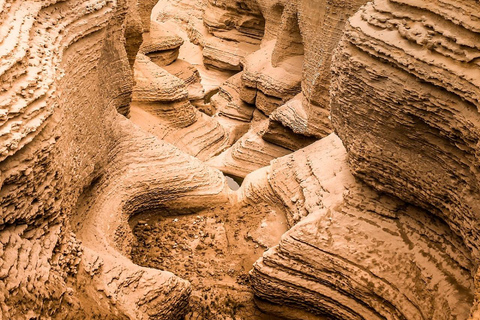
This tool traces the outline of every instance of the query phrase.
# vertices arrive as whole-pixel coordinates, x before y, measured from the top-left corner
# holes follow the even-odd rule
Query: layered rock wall
[[[346,146],[349,156],[349,163],[355,175],[373,187],[425,208],[445,221],[454,232],[459,235],[471,251],[474,258],[474,266],[478,266],[479,250],[479,200],[478,149],[480,74],[478,60],[480,56],[479,37],[479,20],[480,8],[478,1],[388,1],[378,0],[363,7],[350,20],[334,58],[332,94],[332,121],[336,131]]]
[[[171,127],[167,120],[157,121],[155,127],[142,125],[147,130],[187,152],[204,160],[215,157],[209,164],[227,172],[243,176],[267,164],[277,156],[297,150],[330,133],[328,98],[331,52],[339,40],[345,21],[364,1],[357,1],[353,3],[337,2],[331,5],[320,1],[217,1],[177,0],[171,2],[159,1],[152,11],[150,34],[144,37],[143,52],[157,64],[173,75],[166,66],[180,70],[178,60],[183,59],[191,62],[198,68],[204,92],[189,96],[190,103],[208,115],[215,115],[214,119],[198,115],[190,127]],[[214,69],[223,72],[238,72],[234,77],[220,85],[207,88],[206,84],[211,72],[207,69]],[[151,105],[142,108],[133,119],[137,123],[148,116],[145,112],[158,114]],[[182,116],[188,104],[184,99],[181,104],[169,104],[164,107],[171,112],[179,112]],[[267,118],[258,127],[252,119],[253,106]],[[251,143],[258,152],[258,159],[253,159],[252,147],[246,145]],[[137,91],[136,100],[140,101],[147,92]],[[160,82],[165,82],[165,72],[159,72]],[[142,86],[150,90],[147,82],[137,88],[143,90]],[[236,97],[225,97],[227,90]],[[187,135],[192,143],[186,143],[183,138]],[[139,69],[139,83],[143,79]],[[246,112],[240,119],[238,112]],[[177,85],[179,95],[182,86]],[[241,169],[227,170],[228,167]],[[198,61],[197,55],[203,59]]]
[[[227,202],[224,178],[217,172],[192,161],[172,147],[144,133],[133,134],[138,129],[116,111],[129,105],[133,84],[133,78],[124,44],[125,17],[128,9],[126,1],[73,1],[14,1],[1,4],[0,28],[2,55],[1,63],[2,145],[1,155],[0,224],[0,315],[6,319],[43,318],[79,318],[108,317],[138,319],[178,319],[184,312],[190,290],[189,283],[170,273],[136,266],[116,249],[118,232],[128,234],[125,216],[158,205],[178,207],[183,198],[192,205],[181,206],[193,210],[204,205],[204,194],[214,202]],[[168,174],[162,169],[156,172],[169,179],[148,196],[151,201],[134,202],[148,189],[142,179],[147,177],[137,177],[135,199],[126,198],[129,194],[123,190],[124,197],[117,197],[124,205],[106,210],[107,219],[100,210],[92,212],[94,218],[89,220],[88,208],[77,206],[81,197],[87,204],[90,196],[101,199],[111,190],[110,184],[122,188],[119,178],[134,177],[141,159],[149,162],[163,154],[187,164],[180,176],[175,169]],[[196,177],[194,185],[185,184],[192,176]],[[156,177],[151,171],[148,178]]]
[[[126,3],[120,3],[116,6],[110,2],[69,1],[60,3],[33,2],[26,6],[21,1],[3,4],[2,13],[3,46],[5,54],[2,60],[2,99],[4,111],[3,128],[2,186],[1,190],[2,216],[2,313],[5,318],[36,317],[49,312],[54,315],[65,311],[66,305],[79,303],[67,286],[68,279],[78,272],[81,254],[78,241],[69,234],[65,218],[70,215],[81,190],[94,176],[95,164],[105,161],[105,150],[111,141],[101,130],[98,135],[89,136],[95,125],[90,121],[91,126],[72,126],[72,122],[85,123],[87,111],[78,106],[97,106],[89,110],[99,119],[105,109],[117,107],[127,104],[131,81],[128,65],[122,70],[115,72],[111,68],[121,66],[126,60],[117,50],[124,50],[121,44],[123,15],[125,15]],[[98,65],[105,68],[105,77],[119,76],[111,78],[123,86],[104,87],[103,96],[95,87],[90,87],[91,94],[86,95],[85,88],[103,82],[96,73],[90,70]],[[82,56],[91,58],[91,63],[78,64],[75,60]],[[97,151],[87,145],[87,139],[99,146]],[[111,62],[104,59],[107,52],[112,56]],[[82,22],[83,18],[90,22],[87,27]],[[41,307],[47,301],[48,308]],[[68,299],[62,303],[64,295]]]
[[[284,205],[291,226],[306,216],[284,235],[279,245],[269,250],[256,263],[251,273],[251,282],[260,308],[268,312],[291,319],[466,319],[473,301],[474,285],[472,274],[474,270],[474,260],[461,238],[454,234],[444,222],[431,214],[388,195],[379,193],[353,177],[349,170],[346,152],[338,137],[331,135],[291,155],[275,160],[272,165],[247,177],[242,188],[243,201],[258,203],[266,202],[272,205]]]
[[[169,272],[137,266],[127,258],[134,238],[127,221],[138,213],[189,214],[206,209],[234,204],[284,211],[290,231],[254,265],[250,280],[260,309],[291,319],[462,319],[478,317],[479,290],[474,281],[479,263],[478,109],[480,105],[480,6],[473,0],[414,1],[406,0],[377,0],[362,7],[346,24],[344,35],[334,56],[332,89],[330,85],[330,58],[347,20],[365,1],[192,1],[153,1],[55,0],[49,1],[12,1],[0,4],[0,141],[0,318],[72,318],[179,319],[185,314],[191,289],[190,284]],[[225,177],[213,167],[246,180],[236,196],[227,187]],[[128,114],[133,91],[134,115],[145,132],[117,113]],[[328,93],[331,89],[332,123],[339,137],[330,134]],[[142,31],[148,32],[138,53]],[[185,51],[191,50],[193,58],[187,62]],[[136,66],[135,88],[131,67]]]
[[[284,206],[290,225],[297,223],[284,237],[278,246],[268,251],[251,272],[253,286],[261,309],[290,318],[376,319],[462,319],[478,317],[474,278],[478,265],[478,194],[476,121],[478,108],[478,3],[474,1],[438,2],[376,1],[363,7],[350,19],[334,58],[332,101],[333,126],[347,148],[341,152],[330,137],[288,156],[272,162],[272,166],[246,177],[242,198],[253,202]],[[324,74],[306,73],[313,81],[302,80],[302,94],[274,111],[269,117],[286,125],[295,117],[297,122],[289,127],[301,133],[298,123],[312,124],[305,120],[305,92],[311,91],[307,102],[317,106],[328,105],[329,64],[322,65],[323,57],[310,59],[321,65]],[[323,18],[330,27],[335,20],[340,24],[325,31],[335,34],[322,39],[333,39],[340,37],[342,14],[334,8],[330,17],[310,14],[310,19]],[[317,55],[325,51],[305,48],[305,65],[309,55]],[[365,182],[360,182],[342,171],[343,166],[352,168],[354,175]],[[378,192],[385,192],[427,210],[420,209]],[[336,4],[353,13],[362,3],[348,7]],[[360,275],[365,270],[369,275],[355,279],[346,274]],[[324,46],[333,48],[336,44],[323,42]],[[375,284],[378,279],[385,282],[379,287]],[[328,12],[330,6],[319,6]],[[297,313],[286,307],[298,308]],[[432,243],[441,245],[434,250]],[[300,31],[304,34],[300,17]],[[310,64],[304,70],[313,70]]]
[[[475,1],[449,1],[451,8],[428,3],[416,4],[405,1],[376,1],[361,9],[351,20],[335,57],[335,82],[332,94],[332,119],[336,130],[344,142],[349,153],[350,164],[355,174],[374,187],[431,210],[446,221],[468,244],[474,255],[478,257],[479,234],[478,161],[478,116],[480,85],[478,58],[480,54],[478,26],[476,22],[480,8]],[[458,8],[458,13],[453,12],[453,8]]]

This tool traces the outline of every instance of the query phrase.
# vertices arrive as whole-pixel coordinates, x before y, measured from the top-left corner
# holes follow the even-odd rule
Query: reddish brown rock
[[[218,93],[214,95],[211,99],[212,104],[219,114],[229,118],[247,122],[252,120],[255,108],[251,105],[246,103],[240,98],[241,78],[242,74],[239,73],[228,79],[220,88]]]
[[[474,0],[417,1],[409,0],[376,0],[360,8],[367,1],[279,0],[187,0],[153,1],[54,0],[50,1],[6,1],[0,5],[0,319],[118,318],[122,319],[232,319],[479,319],[478,238],[477,110],[479,106],[480,8]],[[334,129],[341,139],[331,133],[330,102]],[[331,74],[332,51],[341,40],[334,57]]]
[[[396,1],[376,1],[363,7],[350,21],[334,58],[332,101],[332,122],[348,151],[350,165],[354,174],[375,188],[427,209],[445,221],[453,231],[461,237],[470,250],[478,267],[479,243],[479,208],[477,162],[477,138],[480,80],[477,59],[479,55],[479,5],[474,1],[448,1],[448,6],[430,2]]]
[[[445,223],[433,215],[390,196],[379,193],[353,177],[349,170],[346,152],[337,136],[332,135],[291,155],[275,160],[270,167],[254,173],[245,180],[243,187],[243,200],[256,203],[266,201],[273,204],[283,203],[286,208],[288,220],[292,224],[300,220],[302,216],[308,215],[283,236],[280,244],[267,251],[251,270],[251,282],[260,308],[276,315],[293,319],[466,319],[473,300],[474,285],[472,275],[475,265],[469,250],[458,236],[451,231]]]
[[[124,46],[124,20],[128,2],[78,1],[21,2],[1,3],[0,29],[2,36],[1,82],[2,117],[0,246],[0,316],[5,319],[44,318],[59,318],[177,319],[184,314],[190,290],[189,283],[168,272],[140,267],[132,263],[117,247],[117,232],[123,231],[127,208],[133,209],[134,200],[124,188],[136,188],[133,184],[124,185],[120,180],[136,181],[137,197],[145,185],[136,173],[142,161],[150,163],[173,148],[138,130],[131,123],[116,112],[129,105],[133,84],[132,73]],[[212,179],[219,179],[218,189],[210,195],[222,202],[226,201],[225,181],[219,172],[208,169],[198,162],[200,170],[208,171],[206,189],[212,190]],[[188,170],[182,170],[183,178],[172,171],[173,177],[167,178],[173,189],[167,192],[158,190],[156,197],[175,206],[175,199],[163,196],[184,183],[178,182],[189,175]],[[119,207],[105,207],[104,215],[94,209],[92,220],[87,212],[102,203],[101,199],[109,199],[108,190],[117,192]],[[187,188],[192,197],[193,208],[203,193],[197,186]],[[172,159],[178,156],[188,163],[192,159],[176,150],[170,153]],[[155,179],[155,173],[149,171],[148,177]],[[90,198],[91,209],[83,201]],[[165,170],[158,168],[164,178]],[[178,200],[183,192],[178,189]]]

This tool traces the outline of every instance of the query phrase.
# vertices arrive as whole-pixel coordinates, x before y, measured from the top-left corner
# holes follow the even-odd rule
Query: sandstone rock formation
[[[25,1],[0,1],[0,243],[0,319],[406,319],[480,319],[479,258],[478,110],[480,106],[480,5],[474,0],[416,1],[412,0],[336,1],[312,0],[63,0]]]
[[[151,25],[149,33],[145,34],[143,42],[141,47],[140,52],[146,55],[155,63],[161,67],[169,65],[177,59],[179,54],[179,48],[184,42],[182,38],[168,30],[168,27],[155,21],[151,21]]]
[[[287,211],[287,218],[291,225],[308,215],[283,236],[279,246],[272,248],[255,264],[251,274],[253,288],[261,308],[278,315],[296,319],[323,317],[330,319],[466,319],[473,300],[473,280],[474,260],[460,238],[452,232],[444,222],[430,214],[387,195],[380,194],[354,178],[349,170],[346,153],[338,137],[332,135],[291,155],[275,160],[271,166],[244,183],[244,199],[255,202],[269,194],[267,201],[283,203]]]
[[[196,131],[195,126],[184,130],[156,125],[157,129],[149,131],[193,155],[205,160],[224,153],[209,163],[225,172],[234,173],[241,177],[269,163],[274,158],[286,152],[272,152],[276,149],[295,151],[331,133],[328,115],[329,60],[333,49],[339,39],[346,18],[360,6],[361,2],[326,9],[325,4],[319,3],[320,8],[312,9],[312,3],[292,2],[286,3],[266,1],[220,1],[180,0],[171,2],[159,1],[152,11],[150,32],[142,47],[164,47],[169,49],[157,51],[163,57],[158,65],[165,68],[177,58],[177,47],[170,49],[170,43],[182,44],[181,40],[173,41],[172,34],[182,35],[184,45],[180,47],[180,57],[198,69],[204,94],[197,90],[188,100],[199,110],[209,115],[216,115],[217,119],[197,116],[199,126],[210,128],[208,132]],[[208,83],[211,78],[210,68],[219,69],[223,72],[243,70],[222,85],[220,81],[212,87]],[[250,122],[254,106],[269,118],[259,131],[252,122],[249,127],[243,122]],[[256,140],[254,149],[273,150],[259,153],[262,159],[253,159],[253,154],[245,149],[245,141],[252,141]],[[324,36],[330,39],[327,43],[319,38],[319,34],[313,31],[319,24]],[[189,150],[188,144],[177,137],[186,137],[198,147]],[[141,122],[136,116],[131,119],[140,125],[148,115],[143,113]],[[305,61],[305,45],[309,50]],[[229,166],[243,170],[228,170]],[[167,130],[173,138],[168,138]],[[311,77],[313,69],[316,76]],[[322,21],[317,20],[323,14]]]
[[[336,130],[344,142],[349,154],[349,162],[354,173],[371,186],[427,209],[444,220],[454,232],[460,235],[478,262],[478,209],[477,138],[476,134],[479,102],[478,21],[479,10],[478,1],[448,1],[448,5],[435,5],[429,2],[397,1],[376,1],[361,9],[351,20],[335,56],[334,71],[335,80],[332,95],[332,119]]]
[[[1,99],[3,112],[0,201],[2,205],[1,224],[1,256],[0,306],[2,318],[9,319],[38,318],[79,318],[106,317],[140,319],[176,319],[184,313],[190,288],[188,283],[167,272],[140,267],[134,264],[116,248],[114,238],[121,226],[124,214],[149,207],[144,200],[139,205],[134,202],[142,197],[146,180],[137,175],[142,158],[151,165],[151,160],[159,161],[159,155],[170,154],[169,161],[176,157],[188,167],[180,176],[175,169],[169,179],[161,167],[157,172],[168,181],[148,196],[151,206],[167,202],[173,204],[183,198],[194,207],[204,205],[203,195],[226,202],[225,179],[216,172],[191,159],[151,136],[141,133],[115,110],[129,105],[132,88],[132,76],[123,42],[123,28],[128,2],[91,1],[31,2],[15,1],[1,4],[2,66],[2,84]],[[99,201],[111,190],[125,194],[116,198],[118,206],[96,210]],[[77,209],[77,203],[83,191],[92,193],[92,207],[94,217],[90,218],[89,208]],[[199,178],[189,186],[182,182],[193,174]],[[132,199],[124,187],[140,189]],[[118,176],[136,184],[119,184]],[[80,220],[81,229],[71,225]],[[151,170],[147,178],[156,177]],[[217,179],[217,186],[210,184]]]
[[[238,71],[242,69],[242,65],[246,56],[259,48],[259,45],[264,33],[265,22],[256,1],[239,1],[225,0],[221,1],[209,0],[203,14],[203,22],[209,32],[213,37],[209,37],[205,40],[203,54],[205,64],[214,67],[222,69]]]

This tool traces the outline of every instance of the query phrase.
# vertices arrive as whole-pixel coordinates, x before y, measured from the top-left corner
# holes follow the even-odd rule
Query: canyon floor
[[[137,241],[133,246],[131,255],[134,262],[142,266],[168,270],[192,283],[193,290],[190,300],[190,309],[185,319],[235,319],[272,320],[277,318],[263,313],[255,307],[252,291],[249,286],[249,272],[257,259],[270,247],[279,242],[281,235],[288,229],[283,213],[275,211],[271,207],[234,206],[210,209],[191,215],[177,216],[158,211],[137,215],[129,221]]]

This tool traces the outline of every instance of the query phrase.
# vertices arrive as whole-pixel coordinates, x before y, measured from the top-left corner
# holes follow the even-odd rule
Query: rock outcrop
[[[349,170],[346,152],[337,136],[332,135],[291,155],[275,160],[270,167],[254,173],[244,181],[242,196],[243,201],[258,203],[266,202],[285,205],[290,226],[308,215],[283,236],[279,245],[266,252],[251,271],[251,282],[260,308],[276,315],[295,319],[466,319],[473,300],[474,285],[472,274],[474,263],[469,251],[458,236],[451,231],[445,223],[431,214],[387,195],[381,194],[354,178]]]
[[[244,86],[250,88],[258,88],[258,91],[252,90],[244,90],[242,98],[247,102],[259,101],[257,107],[269,115],[277,108],[284,109],[284,114],[291,113],[291,109],[295,106],[293,114],[301,115],[301,119],[297,116],[287,118],[281,124],[299,134],[321,138],[329,134],[332,130],[328,119],[329,111],[330,64],[332,52],[340,39],[346,21],[366,0],[350,1],[340,1],[332,3],[324,1],[301,0],[290,2],[282,1],[260,0],[259,4],[266,21],[266,29],[263,41],[262,53],[255,53],[249,66],[247,58]],[[287,107],[285,103],[298,93],[302,93],[295,99],[302,104],[291,104]],[[261,93],[256,97],[255,92]]]
[[[183,39],[168,29],[168,26],[159,23],[152,19],[151,24],[150,31],[144,35],[144,39],[140,49],[140,53],[147,55],[152,61],[161,67],[169,65],[175,61],[178,58],[180,46],[184,43]]]
[[[373,0],[336,1],[314,0],[68,0],[26,1],[0,2],[0,319],[183,319],[222,317],[264,319],[262,311],[286,319],[480,319],[480,218],[478,134],[480,99],[480,4],[473,0]],[[218,262],[207,263],[220,254]]]
[[[220,169],[224,173],[240,178],[244,178],[248,174],[258,169],[269,165],[272,160],[290,153],[291,151],[281,146],[270,143],[262,139],[262,135],[268,126],[268,119],[260,111],[256,110],[249,130],[229,148],[219,155],[209,160],[207,164],[212,167]]]
[[[209,163],[224,170],[228,167],[243,168],[229,171],[243,176],[267,164],[276,157],[285,154],[284,150],[295,151],[329,134],[331,130],[329,118],[328,97],[331,52],[339,40],[345,21],[364,1],[360,1],[350,4],[336,4],[331,7],[322,2],[314,4],[308,1],[281,2],[273,1],[220,1],[178,0],[172,2],[160,1],[153,10],[150,32],[142,47],[147,55],[170,74],[182,69],[175,60],[180,52],[187,52],[184,59],[200,72],[200,85],[189,86],[189,101],[200,111],[210,116],[215,115],[217,119],[197,115],[199,126],[208,130],[185,129],[180,130],[159,124],[152,125],[149,131],[170,142],[185,151],[204,160],[223,154]],[[208,68],[238,72],[222,85],[207,88]],[[260,128],[252,122],[253,106],[269,118]],[[262,150],[262,159],[254,159],[254,152],[248,152],[247,143],[256,147],[252,148]],[[187,143],[181,139],[186,136],[193,143]],[[180,71],[189,80],[188,72]],[[138,123],[139,118],[133,117],[133,121]],[[321,33],[314,31],[320,26]]]
[[[220,116],[224,116],[229,118],[246,122],[250,122],[253,118],[253,114],[255,109],[253,105],[247,103],[240,98],[240,93],[242,73],[239,73],[228,79],[225,83],[220,86],[218,93],[211,97],[211,103]]]
[[[445,221],[453,231],[459,235],[470,249],[478,267],[479,243],[478,151],[478,117],[480,82],[478,59],[480,55],[478,18],[480,13],[478,1],[446,1],[441,4],[430,2],[396,1],[376,1],[365,6],[350,20],[334,59],[334,81],[332,95],[332,121],[349,154],[349,163],[355,175],[375,188],[427,209]]]
[[[128,227],[122,224],[131,212],[168,202],[174,209],[184,200],[192,205],[191,210],[204,204],[203,194],[214,202],[227,202],[224,179],[219,172],[209,169],[170,146],[144,133],[135,133],[138,129],[116,111],[129,106],[133,83],[132,73],[124,46],[124,26],[128,2],[124,1],[15,1],[1,4],[0,33],[2,38],[1,83],[2,116],[0,258],[0,315],[5,319],[44,318],[66,318],[177,319],[184,313],[190,290],[189,284],[171,273],[137,266],[124,256],[117,247],[119,231],[127,234]],[[140,205],[135,203],[148,191],[148,180],[156,176],[151,170],[147,176],[136,175],[141,167],[140,158],[152,165],[151,161],[159,162],[158,173],[167,180]],[[159,159],[164,154],[186,166],[180,172],[175,169],[166,175]],[[117,206],[102,208],[98,201],[109,197],[109,192],[121,192]],[[94,192],[91,207],[81,207],[89,192]],[[192,175],[197,177],[193,185],[184,184]],[[121,178],[133,184],[120,184]],[[71,225],[78,220],[81,226]],[[134,194],[125,191],[127,186]]]
[[[213,0],[208,0],[203,16],[203,21],[208,31],[214,37],[207,36],[203,45],[203,49],[204,63],[208,66],[226,70],[240,71],[244,62],[245,57],[251,53],[259,49],[260,42],[264,34],[265,22],[258,6],[257,1],[248,1],[226,0],[219,1]]]
[[[303,108],[306,112],[308,121],[307,126],[304,130],[308,135],[319,137],[323,137],[331,131],[331,126],[327,120],[330,107],[329,99],[330,77],[330,69],[332,57],[332,53],[341,38],[346,21],[351,16],[357,11],[359,7],[368,2],[364,0],[343,1],[305,0],[299,0],[297,6],[299,21],[299,27],[303,39],[305,56],[303,67],[303,71],[302,92],[304,97]]]
[[[246,65],[242,77],[242,82],[241,99],[248,103],[252,103],[267,116],[296,95],[300,91],[303,56],[294,56],[286,59],[281,66],[275,67],[272,61],[272,54],[275,49],[276,42],[272,41],[256,52],[247,57]]]

